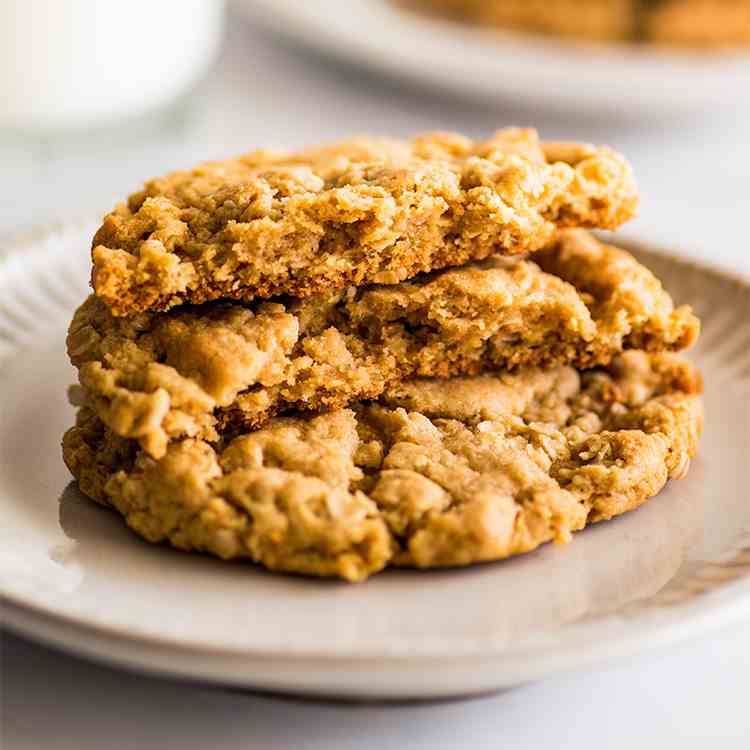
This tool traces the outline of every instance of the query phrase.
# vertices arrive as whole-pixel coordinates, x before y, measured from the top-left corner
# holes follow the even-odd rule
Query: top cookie
[[[290,153],[260,151],[232,160],[212,163],[152,180],[107,216],[94,238],[92,284],[98,297],[118,316],[223,298],[246,300],[286,294],[301,298],[353,284],[397,283],[420,273],[498,254],[519,254],[547,246],[558,227],[582,226],[614,229],[633,216],[638,195],[629,164],[611,149],[583,144],[541,143],[534,130],[506,129],[479,143],[455,134],[427,134],[408,142],[361,139]]]

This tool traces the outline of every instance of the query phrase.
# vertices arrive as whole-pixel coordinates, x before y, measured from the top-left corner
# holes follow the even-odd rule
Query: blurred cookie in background
[[[608,40],[616,39],[621,40],[630,39],[637,23],[636,4],[633,0],[397,0],[399,4],[417,11],[432,13],[470,24],[585,39]]]
[[[654,43],[680,45],[691,47],[750,47],[750,0],[663,0],[646,4],[651,7],[644,20],[644,34],[646,39]]]
[[[418,11],[436,14],[470,24],[589,40],[610,40],[694,47],[724,47],[750,45],[750,2],[746,0],[398,0],[398,4]]]

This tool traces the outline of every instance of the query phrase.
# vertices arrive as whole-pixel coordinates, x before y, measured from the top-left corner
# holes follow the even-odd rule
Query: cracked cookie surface
[[[342,407],[352,401],[376,398],[395,383],[417,376],[446,377],[524,366],[571,364],[581,368],[605,364],[624,349],[677,350],[690,345],[698,335],[699,323],[688,307],[675,307],[657,279],[627,252],[602,244],[581,229],[563,232],[555,246],[528,260],[498,258],[418,277],[405,283],[338,291],[306,299],[251,303],[216,303],[118,319],[93,295],[80,307],[71,324],[67,342],[70,359],[79,370],[80,388],[72,393],[76,404],[89,406],[117,435],[137,439],[145,451],[157,458],[165,454],[169,440],[188,436],[211,440],[226,426],[253,428],[280,412]]]
[[[63,437],[63,458],[85,494],[121,513],[131,528],[150,542],[168,542],[181,549],[208,552],[223,558],[247,558],[275,570],[359,581],[391,564],[424,568],[462,565],[504,558],[528,551],[548,541],[564,542],[588,523],[611,518],[634,508],[658,492],[669,478],[683,477],[695,452],[702,422],[701,380],[694,367],[674,355],[628,352],[606,368],[580,372],[565,366],[448,380],[413,380],[397,385],[377,401],[311,416],[277,417],[255,432],[222,435],[214,444],[190,438],[170,443],[166,454],[158,461],[106,428],[89,408],[80,409],[77,424]]]
[[[614,150],[584,144],[542,143],[534,130],[506,129],[486,141],[472,141],[456,134],[434,132],[408,142],[362,139],[291,153],[261,151],[228,161],[210,163],[152,180],[106,217],[94,238],[92,284],[97,295],[118,316],[223,298],[245,300],[283,295],[304,297],[352,285],[400,282],[417,274],[501,254],[519,254],[545,247],[559,227],[615,228],[633,216],[638,195],[629,165]]]

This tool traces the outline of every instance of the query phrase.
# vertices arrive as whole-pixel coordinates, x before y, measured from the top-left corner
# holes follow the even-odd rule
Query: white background
[[[259,146],[293,146],[362,133],[405,135],[429,129],[455,129],[478,137],[506,124],[535,125],[546,138],[581,139],[610,144],[626,153],[635,166],[643,197],[641,216],[625,231],[682,253],[750,275],[750,119],[740,105],[750,92],[727,92],[726,109],[679,121],[664,121],[647,113],[629,125],[518,110],[507,104],[468,102],[385,82],[299,52],[231,17],[224,55],[188,103],[156,123],[130,127],[116,134],[94,134],[57,141],[0,143],[0,240],[48,222],[104,212],[149,176],[207,158],[220,158]],[[0,744],[1,750],[110,748],[114,750],[261,748],[449,748],[468,747],[643,748],[660,747],[705,748],[712,739],[721,750],[750,747],[750,627],[745,623],[707,638],[592,673],[565,676],[493,696],[466,701],[390,706],[353,706],[298,701],[196,687],[117,672],[54,653],[6,634],[0,648]]]

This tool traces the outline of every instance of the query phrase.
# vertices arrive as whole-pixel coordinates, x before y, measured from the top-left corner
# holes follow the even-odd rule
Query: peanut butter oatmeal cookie
[[[92,284],[98,297],[118,316],[166,309],[185,302],[196,304],[220,298],[248,300],[288,294],[299,298],[363,283],[397,283],[421,273],[499,254],[518,254],[543,248],[559,227],[615,228],[633,216],[638,196],[629,165],[611,149],[580,144],[541,143],[533,130],[507,129],[480,143],[452,133],[427,134],[409,142],[363,139],[292,153],[255,152],[234,160],[211,163],[153,180],[107,216],[94,239]]]
[[[169,440],[186,436],[212,440],[229,424],[249,429],[284,411],[342,407],[353,401],[377,397],[396,382],[417,376],[445,377],[529,365],[572,364],[580,368],[606,364],[623,349],[678,350],[689,346],[698,335],[699,323],[688,307],[674,308],[671,299],[654,276],[625,251],[602,244],[581,229],[562,232],[555,246],[534,256],[536,261],[497,257],[460,268],[424,275],[400,284],[346,289],[300,300],[286,298],[247,304],[215,303],[123,318],[113,317],[105,305],[93,295],[79,308],[69,328],[68,349],[72,363],[79,369],[80,388],[72,393],[76,404],[91,407],[108,428],[120,436],[136,439],[147,453],[157,458],[165,454]]]
[[[668,479],[685,475],[703,423],[698,371],[674,355],[628,352],[605,369],[580,372],[565,366],[451,380],[413,380],[394,387],[376,401],[318,415],[275,418],[254,433],[224,435],[215,443],[190,438],[172,442],[162,459],[150,458],[136,443],[113,434],[88,407],[80,410],[76,424],[63,438],[64,459],[86,495],[121,512],[130,527],[150,542],[168,542],[181,549],[208,552],[225,559],[248,558],[274,570],[360,581],[389,565],[427,568],[462,565],[504,558],[528,551],[548,541],[566,542],[587,524],[632,510],[657,493]]]

